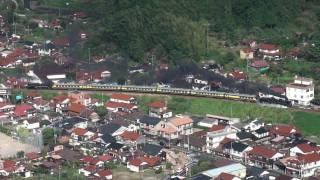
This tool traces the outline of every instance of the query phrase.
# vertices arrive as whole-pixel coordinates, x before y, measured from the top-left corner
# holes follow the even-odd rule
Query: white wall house
[[[310,105],[311,100],[315,99],[314,98],[314,87],[313,80],[310,78],[298,77],[296,76],[293,83],[288,84],[286,88],[286,95],[288,99],[292,101],[294,105],[301,105],[306,106]]]
[[[217,148],[219,146],[220,142],[222,142],[224,138],[236,139],[237,136],[236,135],[237,131],[232,129],[229,126],[221,131],[219,131],[207,132],[206,142],[207,150],[208,153],[211,153],[213,149]]]

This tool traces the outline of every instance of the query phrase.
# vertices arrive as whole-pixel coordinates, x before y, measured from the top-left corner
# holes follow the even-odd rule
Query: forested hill
[[[206,54],[207,28],[209,29],[209,35],[220,40],[224,40],[231,45],[235,45],[245,38],[255,37],[255,38],[275,40],[279,38],[279,35],[289,36],[292,30],[299,31],[305,31],[305,33],[316,33],[319,29],[320,9],[319,11],[320,0],[93,0],[82,0],[75,8],[88,12],[93,20],[97,20],[98,24],[95,28],[97,32],[91,43],[92,46],[100,46],[105,43],[116,45],[117,49],[123,51],[133,59],[140,61],[145,57],[146,53],[151,52],[166,60],[175,61],[183,59],[201,60]],[[111,46],[102,46],[105,48]]]

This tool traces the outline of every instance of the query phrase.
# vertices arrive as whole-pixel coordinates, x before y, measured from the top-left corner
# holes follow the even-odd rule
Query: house
[[[278,85],[274,85],[276,86],[271,86],[270,89],[272,92],[276,94],[285,96],[286,92],[286,88],[282,86]]]
[[[231,174],[225,173],[221,173],[219,176],[214,179],[215,180],[242,180],[240,178],[235,176]]]
[[[290,156],[295,156],[301,154],[311,154],[315,152],[320,152],[320,148],[317,146],[313,146],[309,144],[305,143],[301,144],[299,144],[291,148],[290,148],[289,152],[290,150]]]
[[[95,176],[103,179],[111,180],[112,178],[112,172],[109,170],[98,170],[100,171],[96,171],[98,172],[94,174]]]
[[[152,168],[156,166],[160,165],[161,162],[161,158],[157,157],[137,157],[132,159],[127,163],[127,167],[130,171],[137,172],[142,172],[148,168]]]
[[[201,174],[211,177],[213,179],[219,177],[220,174],[223,173],[231,174],[232,175],[238,177],[242,179],[246,177],[246,167],[243,165],[239,163],[234,163],[232,164],[231,164],[223,166],[216,168],[211,169],[206,171],[201,172]]]
[[[263,127],[264,127],[265,124],[263,124],[265,123],[257,119],[256,119],[252,121],[248,124],[244,126],[243,125],[243,129],[250,132],[255,131]]]
[[[86,129],[88,125],[88,123],[87,119],[79,117],[72,117],[70,118],[64,119],[58,123],[55,123],[54,126],[61,129],[69,134],[71,134],[75,128],[79,128]]]
[[[83,128],[77,128],[73,129],[73,131],[71,135],[71,138],[69,140],[69,144],[74,146],[76,145],[80,145],[81,143],[82,142],[87,141],[92,139],[90,138],[93,138],[96,134]]]
[[[196,136],[192,134],[193,135],[182,135],[180,138],[180,146],[181,146],[190,150],[192,150],[206,152],[206,138],[202,137]]]
[[[26,153],[25,156],[27,160],[32,161],[36,161],[41,159],[42,158],[40,154],[41,153],[32,152],[28,152],[30,153]]]
[[[18,163],[13,160],[1,160],[0,163],[0,175],[4,176],[8,176],[13,173],[15,173],[18,168],[17,164]]]
[[[155,157],[160,155],[160,153],[161,155],[163,151],[163,147],[158,145],[152,144],[143,144],[142,148],[141,146],[141,150],[145,155],[149,156],[153,156]]]
[[[259,60],[257,59],[250,62],[250,67],[254,68],[255,70],[261,73],[265,72],[268,68],[269,70],[269,64],[264,60]]]
[[[288,175],[300,178],[305,178],[316,175],[315,174],[317,170],[318,171],[320,167],[320,154],[318,153],[313,153],[309,154],[300,154],[296,156],[292,156],[287,158],[282,161],[281,161],[285,166],[285,171]]]
[[[101,134],[108,134],[112,136],[118,136],[122,134],[126,131],[129,130],[125,127],[114,123],[108,123],[110,124],[103,125],[98,128],[98,132]]]
[[[247,79],[248,75],[244,72],[239,70],[235,70],[231,72],[228,74],[228,77],[230,77],[234,79],[239,81],[243,81]]]
[[[153,130],[153,129],[161,120],[160,118],[147,116],[146,116],[141,117],[143,118],[137,119],[137,123],[138,123],[141,130],[146,134],[156,135],[156,132],[151,130]]]
[[[295,125],[283,124],[279,124],[274,126],[270,129],[270,134],[274,136],[293,137],[291,136],[297,135],[301,135],[301,130],[294,126]]]
[[[88,165],[95,165],[97,167],[103,167],[104,163],[105,162],[101,161],[98,157],[94,157],[89,155],[88,156],[84,156],[81,160],[82,163],[87,166]]]
[[[89,165],[84,167],[80,169],[79,170],[79,174],[81,174],[87,177],[91,175],[94,175],[97,170],[96,166],[92,165]]]
[[[53,105],[55,109],[55,112],[61,113],[67,110],[67,108],[69,105],[70,100],[67,95],[60,94],[62,95],[58,95],[54,97],[51,101],[51,102]]]
[[[253,135],[259,139],[263,139],[269,137],[269,135],[270,135],[268,130],[266,128],[262,127],[260,127],[260,128],[252,132]]]
[[[197,125],[203,127],[210,128],[215,125],[218,125],[218,121],[217,119],[207,118],[207,117],[197,123]]]
[[[39,111],[44,112],[50,110],[50,105],[49,107],[50,102],[42,99],[43,98],[37,98],[36,100],[35,98],[32,102],[34,108]]]
[[[289,100],[293,102],[293,105],[299,105],[306,106],[310,105],[310,103],[314,98],[314,86],[313,79],[309,78],[300,77],[296,76],[294,79],[294,82],[287,85],[286,88],[286,95]]]
[[[91,105],[92,101],[92,99],[90,95],[86,93],[78,91],[73,91],[69,93],[68,92],[68,96],[71,100],[72,98],[72,103],[81,104],[87,107],[87,106]]]
[[[241,142],[252,141],[253,141],[257,138],[253,133],[242,130],[242,131],[237,132],[236,134],[237,138],[236,139]],[[268,132],[267,130],[266,132]]]
[[[272,170],[275,161],[283,157],[283,154],[279,153],[275,150],[262,146],[254,146],[251,150],[246,153],[246,157],[245,159],[249,165],[262,167],[267,168],[271,168]]]
[[[145,140],[144,136],[141,135],[135,132],[129,131],[124,131],[123,133],[119,135],[119,137],[123,143],[124,144],[128,146],[137,146],[139,144],[145,143]]]
[[[34,109],[31,105],[25,104],[20,104],[22,105],[17,105],[15,108],[15,109],[13,113],[13,117],[18,118],[27,118],[32,117],[33,113],[33,109]]]
[[[280,50],[278,46],[271,44],[263,43],[265,44],[260,44],[258,48],[258,51],[260,55],[263,59],[272,60],[280,60],[281,56]]]
[[[181,135],[189,135],[193,133],[193,121],[190,117],[186,116],[177,116],[172,118],[171,118],[167,121],[160,121],[153,129],[157,134],[159,136],[168,139],[176,139]]]
[[[114,102],[110,101],[105,104],[107,110],[113,112],[124,112],[131,113],[137,110],[138,108],[138,106],[134,104],[128,103],[118,102]]]
[[[242,48],[244,49],[240,49],[240,59],[247,59],[245,60],[253,59],[254,57],[254,52],[252,48]]]
[[[93,141],[100,143],[99,144],[105,147],[108,147],[110,144],[115,143],[116,143],[116,139],[112,136],[109,134],[102,134],[104,135],[100,136]]]
[[[245,153],[252,150],[252,149],[253,148],[248,145],[241,142],[231,141],[223,145],[223,152],[229,154],[231,159],[242,160],[244,159],[245,155]]]
[[[14,110],[15,109],[15,105],[4,102],[0,102],[0,112],[7,113]]]
[[[222,127],[221,125],[217,125],[210,130],[212,131],[207,132],[206,141],[207,145],[206,146],[207,152],[209,153],[213,152],[215,148],[217,148],[222,141],[226,138],[232,139],[236,139],[236,135],[237,131],[233,130],[230,126],[226,126]]]
[[[151,117],[164,118],[168,118],[172,117],[172,111],[168,110],[168,109],[165,102],[161,101],[155,101],[157,102],[153,102],[149,104],[148,103],[149,111],[149,116]]]
[[[110,96],[110,101],[112,102],[121,103],[132,104],[136,104],[137,102],[136,103],[136,98],[130,95],[117,93],[115,93]]]
[[[73,17],[75,20],[78,19],[84,19],[88,17],[87,13],[83,12],[84,11],[80,11],[78,12],[74,12]]]
[[[34,118],[30,119],[28,119],[23,121],[23,126],[27,129],[31,130],[40,128],[40,121],[38,119]]]
[[[73,103],[71,103],[68,108],[68,114],[72,115],[73,116],[79,116],[86,108],[87,107],[81,104]]]

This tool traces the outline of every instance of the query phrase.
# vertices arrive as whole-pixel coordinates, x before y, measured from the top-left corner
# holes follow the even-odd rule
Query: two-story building
[[[180,135],[189,135],[193,133],[193,121],[190,117],[186,116],[178,116],[171,118],[167,121],[161,121],[151,130],[155,131],[158,136],[168,139],[175,139],[179,138]]]
[[[314,98],[314,84],[312,79],[311,78],[307,78],[301,77],[296,76],[294,79],[294,82],[287,85],[286,88],[286,95],[288,99],[292,101],[294,105],[301,105],[306,106],[310,105],[310,103]]]
[[[279,60],[281,59],[281,55],[279,47],[273,44],[269,44],[265,43],[264,44],[260,44],[258,50],[258,51],[260,55],[263,59],[274,60]]]
[[[214,151],[225,138],[234,139],[238,138],[237,137],[236,133],[238,132],[229,126],[225,126],[217,125],[213,127],[212,127],[210,132],[207,132],[206,142],[207,146],[207,152],[210,153]]]
[[[156,101],[158,102],[153,102],[149,104],[148,103],[149,111],[149,116],[153,117],[162,118],[168,118],[172,117],[172,111],[168,110],[168,109],[165,102],[161,101]]]
[[[285,171],[286,174],[300,178],[306,178],[315,175],[316,171],[320,169],[320,154],[318,153],[314,153],[310,154],[301,154],[297,156],[287,158],[287,159],[282,161],[286,168]]]
[[[123,103],[132,104],[136,104],[137,102],[136,103],[136,98],[130,95],[117,93],[115,93],[110,96],[110,101],[112,102]]]
[[[252,150],[247,152],[246,155],[245,160],[249,165],[262,167],[267,168],[273,168],[275,161],[283,157],[283,154],[277,152],[276,150],[267,148],[268,147],[260,146],[254,146]]]

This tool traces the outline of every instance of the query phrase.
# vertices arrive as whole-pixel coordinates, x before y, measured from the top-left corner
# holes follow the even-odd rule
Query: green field
[[[175,114],[184,113],[188,114],[193,115],[203,116],[207,114],[211,114],[232,117],[241,118],[242,120],[248,118],[254,119],[255,118],[259,118],[268,123],[284,123],[293,124],[299,127],[306,136],[316,135],[320,134],[320,114],[316,113],[293,111],[288,109],[284,109],[268,107],[264,107],[257,104],[240,102],[219,100],[215,99],[199,98],[185,98],[173,96],[171,97],[163,97],[145,96],[145,95],[138,98],[140,108],[145,111],[147,108],[147,104],[155,100],[167,100],[168,106]]]

